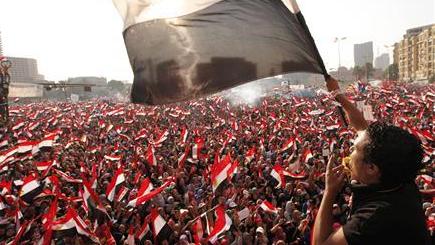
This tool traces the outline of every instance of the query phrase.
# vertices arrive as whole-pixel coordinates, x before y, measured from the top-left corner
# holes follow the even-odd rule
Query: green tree
[[[360,68],[362,67],[357,66],[356,65],[353,69],[352,73],[355,77],[356,80],[362,80],[360,79],[364,76],[365,72],[364,74],[364,69]]]
[[[399,70],[397,64],[390,64],[385,71],[385,77],[386,79],[395,81],[399,80]]]
[[[124,88],[124,83],[120,81],[116,80],[112,80],[108,82],[108,86],[111,90],[122,91]]]
[[[369,81],[369,78],[373,75],[374,69],[372,63],[366,63],[363,70],[364,70],[364,74],[366,75],[366,80]]]

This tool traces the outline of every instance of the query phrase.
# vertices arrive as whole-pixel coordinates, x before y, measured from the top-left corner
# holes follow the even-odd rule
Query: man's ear
[[[367,170],[369,175],[377,178],[378,180],[381,176],[381,172],[378,166],[372,163],[369,163],[367,167]]]

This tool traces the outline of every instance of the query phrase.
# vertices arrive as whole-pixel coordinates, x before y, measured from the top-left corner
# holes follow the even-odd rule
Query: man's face
[[[349,166],[351,171],[351,177],[352,179],[364,184],[370,184],[367,182],[370,182],[367,170],[368,170],[369,165],[363,161],[364,157],[364,152],[363,152],[365,147],[369,142],[369,138],[366,132],[364,130],[363,132],[359,132],[358,136],[355,141],[353,146],[351,147],[352,151],[351,155],[350,156],[350,162]]]

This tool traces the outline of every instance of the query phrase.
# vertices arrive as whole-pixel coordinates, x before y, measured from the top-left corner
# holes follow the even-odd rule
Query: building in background
[[[10,68],[11,80],[12,83],[32,83],[44,80],[44,76],[39,74],[38,70],[37,61],[38,60],[30,58],[10,57],[5,57],[8,59],[12,62],[12,67]]]
[[[365,63],[371,63],[369,64],[373,65],[374,54],[373,53],[373,42],[370,41],[365,43],[357,44],[354,45],[354,60],[355,66],[363,67],[367,64]]]
[[[382,54],[375,59],[375,68],[378,69],[385,70],[390,64],[390,59],[389,54],[385,53],[383,54]]]
[[[65,82],[65,93],[68,98],[72,95],[77,95],[79,98],[79,100],[86,100],[98,97],[103,97],[108,95],[107,79],[103,77],[76,77],[70,78]]]
[[[435,24],[409,29],[403,37],[401,41],[395,44],[394,55],[394,63],[398,65],[399,71],[399,79],[403,81],[425,81],[435,79]]]

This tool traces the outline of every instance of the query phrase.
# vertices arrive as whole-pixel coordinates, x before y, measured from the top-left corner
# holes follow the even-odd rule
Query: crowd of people
[[[324,173],[328,156],[334,155],[338,162],[350,154],[355,132],[347,126],[334,101],[326,95],[311,97],[294,97],[284,94],[264,96],[256,105],[233,105],[222,95],[165,106],[144,106],[96,100],[87,102],[44,102],[10,107],[10,127],[0,129],[0,244],[72,244],[275,244],[310,244],[312,228],[324,189]],[[425,167],[415,181],[421,190],[428,228],[433,238],[435,230],[434,166],[435,160],[434,114],[435,90],[434,85],[418,86],[389,83],[379,87],[361,84],[349,87],[346,94],[352,101],[371,106],[374,119],[400,126],[420,138],[425,152]],[[347,183],[334,204],[334,229],[344,224],[352,206],[351,191]]]

